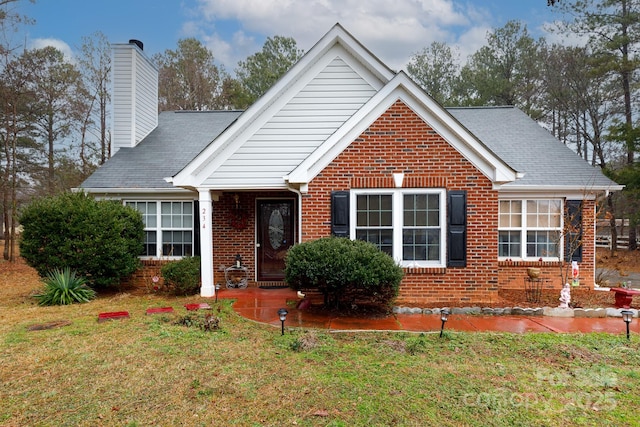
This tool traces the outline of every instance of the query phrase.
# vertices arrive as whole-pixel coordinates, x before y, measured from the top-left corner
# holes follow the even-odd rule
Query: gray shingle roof
[[[565,186],[573,188],[608,187],[616,184],[607,178],[597,169],[593,168],[519,109],[512,107],[478,107],[474,108],[451,108],[447,109],[458,121],[481,140],[485,145],[514,169],[525,174],[523,178],[504,186],[537,188]],[[210,111],[206,112],[164,112],[160,114],[157,128],[134,148],[123,148],[81,184],[82,189],[175,189],[163,179],[175,175],[231,124],[235,121],[242,111]]]
[[[189,111],[163,112],[158,117],[158,126],[134,148],[122,148],[110,159],[81,184],[81,188],[102,189],[115,189],[119,188],[134,189],[174,189],[173,185],[166,182],[163,178],[173,176],[182,169],[237,118],[243,112],[239,111],[210,111],[204,112]]]
[[[504,187],[515,186],[545,187],[552,186],[567,186],[576,188],[587,187],[585,188],[618,185],[603,175],[599,169],[594,168],[523,112],[515,107],[479,107],[475,108],[451,108],[447,109],[458,121],[481,140],[485,145],[514,169],[525,174],[522,178]]]

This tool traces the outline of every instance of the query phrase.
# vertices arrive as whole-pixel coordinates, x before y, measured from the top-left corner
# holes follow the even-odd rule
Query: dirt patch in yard
[[[617,271],[623,277],[630,273],[640,273],[640,249],[632,252],[626,251],[617,251],[612,255],[610,251],[606,249],[598,248],[596,254],[596,264],[597,268],[608,269]]]

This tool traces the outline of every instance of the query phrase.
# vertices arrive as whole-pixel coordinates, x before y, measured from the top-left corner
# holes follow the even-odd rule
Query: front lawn
[[[278,328],[241,319],[232,310],[229,301],[209,302],[220,321],[220,329],[210,332],[184,325],[185,303],[205,301],[198,298],[170,298],[151,296],[111,295],[85,304],[56,307],[38,307],[28,288],[20,292],[0,274],[0,425],[14,426],[95,425],[112,426],[180,425],[299,426],[475,425],[479,426],[636,425],[640,408],[640,339],[634,334],[630,343],[621,335],[531,333],[526,335],[446,332],[442,340],[435,334],[386,333],[329,333],[325,331],[287,329],[284,337]],[[98,312],[125,310],[132,316],[128,319],[97,323]],[[65,320],[72,324],[51,329],[28,331],[33,325]],[[146,308],[173,306],[176,313],[145,315]]]

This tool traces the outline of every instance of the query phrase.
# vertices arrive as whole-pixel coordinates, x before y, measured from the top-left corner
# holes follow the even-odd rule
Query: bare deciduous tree
[[[215,64],[213,53],[195,38],[179,39],[177,50],[167,50],[162,54],[158,54],[153,57],[159,68],[159,110],[211,110],[229,108],[223,91],[225,82],[228,77],[224,71]]]
[[[100,32],[96,32],[90,37],[83,37],[78,63],[83,79],[82,89],[77,92],[87,94],[78,99],[79,126],[81,142],[81,158],[83,173],[89,173],[92,168],[92,164],[89,158],[92,147],[88,140],[89,134],[98,134],[98,163],[103,164],[110,156],[110,139],[107,120],[110,97],[109,85],[111,80],[111,47],[105,35]]]
[[[31,22],[28,18],[18,13],[16,7],[19,0],[0,0],[0,71],[2,75],[0,82],[0,174],[2,178],[0,182],[3,239],[4,241],[3,258],[13,261],[15,257],[14,250],[17,201],[18,172],[17,165],[17,149],[18,139],[21,134],[21,124],[18,119],[21,107],[23,90],[19,82],[12,82],[6,78],[7,67],[12,59],[12,53],[21,45],[12,43],[11,37],[22,24]]]

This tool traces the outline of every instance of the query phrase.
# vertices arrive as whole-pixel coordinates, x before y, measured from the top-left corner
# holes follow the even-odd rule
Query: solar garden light
[[[282,327],[281,332],[282,330],[281,334],[284,335],[284,324],[288,311],[284,308],[280,308],[278,311],[279,318],[281,322]]]
[[[626,332],[627,340],[630,340],[630,323],[632,320],[633,316],[633,312],[629,310],[623,310],[619,313],[621,313],[623,321],[626,323]]]
[[[219,302],[218,301],[218,293],[221,288],[221,284],[220,283],[216,283],[215,288],[215,303]]]
[[[449,309],[446,308],[441,310],[441,319],[442,323],[441,327],[440,336],[441,338],[443,336],[443,332],[445,324],[447,321],[450,313]]]

